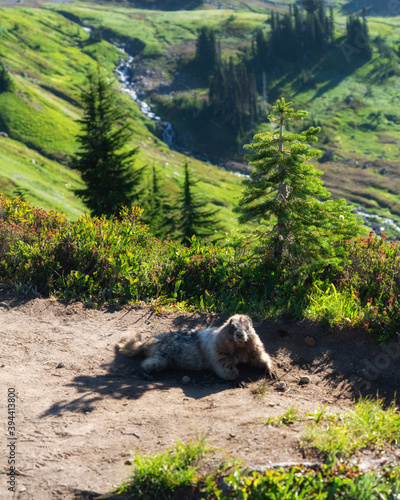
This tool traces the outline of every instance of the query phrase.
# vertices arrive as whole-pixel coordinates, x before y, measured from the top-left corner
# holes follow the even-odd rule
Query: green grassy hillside
[[[94,2],[66,4],[44,4],[42,9],[22,7],[2,10],[0,26],[0,53],[14,80],[15,91],[0,94],[0,129],[29,149],[28,167],[34,153],[46,165],[55,165],[53,184],[57,189],[48,199],[70,200],[64,211],[73,218],[84,209],[66,185],[74,187],[80,180],[64,166],[76,147],[75,138],[78,128],[75,121],[80,115],[79,100],[87,68],[97,60],[114,69],[122,54],[112,43],[123,43],[135,57],[134,75],[144,93],[163,117],[171,120],[190,149],[197,143],[186,117],[177,111],[176,103],[182,98],[205,100],[208,92],[207,81],[192,70],[197,30],[205,25],[213,28],[217,35],[223,58],[239,59],[251,46],[255,30],[260,27],[268,34],[270,8],[284,13],[287,3],[243,2],[227,2],[205,2],[201,5],[187,5],[188,11],[157,10],[158,2],[130,2],[134,7],[122,7],[112,3],[99,5]],[[355,56],[347,60],[340,43],[345,30],[346,19],[338,9],[335,17],[337,46],[314,63],[294,62],[282,70],[269,69],[266,75],[269,104],[282,95],[295,102],[296,107],[309,110],[309,118],[304,125],[319,124],[322,128],[320,146],[330,160],[321,165],[326,186],[337,197],[343,197],[379,215],[400,221],[398,126],[400,119],[397,94],[398,72],[392,70],[388,47],[398,52],[397,28],[400,24],[400,17],[368,17],[370,36],[374,42],[372,60],[361,60]],[[140,146],[139,165],[154,164],[163,170],[167,189],[176,194],[182,175],[181,170],[185,157],[165,146],[157,136],[155,125],[142,115],[137,105],[124,95],[119,98],[129,110],[135,145]],[[227,227],[234,227],[236,223],[231,211],[235,196],[241,191],[240,179],[206,163],[192,159],[195,176],[200,178],[199,189],[222,210],[222,217]],[[3,145],[0,168],[0,186],[10,195],[18,185],[33,190],[26,198],[47,207],[49,201],[34,188],[35,169],[28,168],[23,178],[14,176],[17,165],[24,161],[24,153],[18,152],[11,139],[2,138]],[[241,148],[228,152],[211,146],[205,139],[200,145],[203,152],[215,158],[219,154],[220,161],[243,161]],[[216,145],[231,138],[218,124],[209,123]],[[73,20],[100,30],[103,40],[97,43]],[[257,131],[269,129],[266,121],[260,121]],[[386,43],[379,46],[378,36]],[[242,141],[249,142],[251,134]]]
[[[2,58],[12,77],[14,88],[9,92],[0,93],[0,130],[9,136],[0,138],[0,189],[10,196],[19,188],[29,189],[25,199],[44,208],[55,208],[66,213],[68,217],[75,218],[85,211],[85,207],[73,194],[72,190],[79,185],[79,176],[67,167],[68,158],[76,149],[75,137],[80,130],[75,120],[81,116],[80,94],[84,86],[87,70],[98,61],[113,70],[121,58],[121,52],[107,41],[92,43],[88,34],[79,25],[68,20],[62,15],[45,9],[23,8],[1,9],[0,36],[0,51]],[[154,135],[154,124],[140,113],[139,106],[122,92],[119,98],[129,112],[133,141],[132,145],[141,147],[136,165],[157,165],[164,174],[165,184],[169,191],[176,194],[183,179],[182,166],[187,158],[182,154],[172,151]],[[192,163],[195,177],[199,179],[199,190],[211,204],[215,202],[221,209],[221,217],[227,229],[236,225],[236,220],[231,211],[234,198],[240,191],[240,181],[236,176],[194,159]]]
[[[307,64],[302,61],[297,61],[278,71],[271,68],[266,75],[269,103],[282,95],[294,101],[296,106],[309,111],[309,119],[304,125],[319,124],[322,128],[320,148],[330,153],[329,160],[320,167],[326,172],[324,179],[327,186],[334,196],[344,197],[374,213],[400,220],[400,189],[398,139],[398,124],[400,120],[398,109],[398,70],[393,70],[389,48],[398,51],[396,33],[400,23],[400,17],[368,17],[368,24],[373,45],[372,60],[363,60],[355,54],[347,55],[342,44],[346,21],[338,9],[335,16],[336,36],[336,48],[330,50],[316,62]],[[83,22],[103,30],[106,36],[118,39],[129,37],[140,41],[137,57],[137,74],[146,75],[143,88],[183,135],[188,135],[187,117],[178,112],[176,107],[180,97],[206,99],[207,92],[206,81],[192,76],[190,63],[195,53],[195,42],[198,28],[205,25],[213,28],[216,32],[224,59],[240,56],[250,46],[255,30],[260,26],[266,34],[269,28],[266,6],[259,8],[262,2],[229,2],[231,9],[216,9],[214,4],[206,2],[201,9],[174,12],[89,4],[63,5],[62,10],[75,15]],[[214,134],[225,141],[224,132],[210,122]],[[278,2],[267,6],[283,12],[288,6]],[[259,123],[258,130],[268,129],[268,123]],[[238,161],[243,153],[239,148],[235,155]],[[192,145],[197,140],[189,137],[187,143]],[[213,148],[208,154],[220,153]],[[385,42],[379,45],[378,36]],[[207,148],[206,140],[201,146]],[[60,5],[52,7],[60,10]]]

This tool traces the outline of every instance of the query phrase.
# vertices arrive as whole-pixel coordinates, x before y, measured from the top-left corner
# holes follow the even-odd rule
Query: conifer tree
[[[143,206],[144,212],[142,219],[145,223],[149,225],[150,231],[157,237],[163,239],[175,232],[176,225],[175,218],[175,211],[169,196],[164,191],[157,171],[154,164],[152,170],[151,184],[148,197]]]
[[[268,47],[264,35],[262,28],[257,28],[255,35],[255,44],[256,54],[255,54],[258,67],[262,68],[265,66],[268,53]],[[273,10],[271,16],[271,27],[272,25],[272,18]],[[273,29],[275,28],[270,28]]]
[[[209,74],[214,70],[214,68],[218,61],[218,53],[215,34],[214,30],[206,26],[199,29],[198,36],[196,43],[196,60],[201,70]]]
[[[12,90],[14,85],[11,77],[1,60],[0,62],[0,92],[5,92],[10,91]]]
[[[262,246],[267,258],[272,259],[278,264],[289,263],[294,268],[313,268],[330,263],[339,263],[343,251],[340,242],[356,235],[358,230],[358,223],[345,200],[326,200],[330,195],[319,178],[322,173],[313,166],[303,163],[307,160],[319,156],[320,152],[309,147],[307,143],[316,142],[320,128],[311,127],[300,134],[284,133],[284,126],[289,122],[308,115],[305,111],[295,111],[290,107],[292,103],[286,103],[283,98],[278,100],[269,119],[278,126],[274,132],[262,133],[255,136],[253,142],[245,147],[255,152],[245,156],[254,168],[249,180],[245,181],[246,187],[239,202],[240,222],[259,221],[263,224],[257,233],[262,241]]]
[[[319,8],[319,4],[323,2],[320,0],[301,0],[301,3],[305,10],[310,14],[314,14]]]
[[[70,162],[70,167],[79,171],[85,184],[84,188],[75,190],[76,194],[81,198],[88,208],[92,216],[106,215],[111,216],[118,215],[121,208],[137,203],[143,191],[138,187],[142,179],[143,169],[134,169],[133,165],[138,149],[127,149],[131,136],[126,119],[126,113],[117,101],[117,94],[111,79],[99,66],[95,71],[91,70],[88,74],[89,87],[82,93],[82,100],[84,104],[84,114],[82,119],[78,120],[82,127],[82,131],[77,138],[80,148]]]
[[[363,21],[356,15],[351,15],[347,18],[346,22],[347,40],[350,45],[354,47],[353,51],[361,57],[368,59],[372,58],[372,50],[368,27],[365,15]]]
[[[180,218],[177,225],[178,233],[182,242],[187,245],[190,245],[190,239],[193,235],[199,238],[215,238],[215,234],[223,229],[215,217],[217,210],[208,210],[204,208],[205,202],[199,199],[194,192],[193,188],[197,185],[197,181],[192,180],[187,161],[184,167],[184,173],[185,177],[181,195],[179,200],[180,208]]]

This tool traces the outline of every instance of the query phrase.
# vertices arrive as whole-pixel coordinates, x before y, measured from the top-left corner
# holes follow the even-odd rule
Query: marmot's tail
[[[152,343],[153,339],[150,339],[143,342],[142,337],[139,333],[133,333],[128,336],[121,339],[121,340],[118,344],[121,354],[126,356],[131,357],[137,356],[141,354],[145,354],[148,349]]]

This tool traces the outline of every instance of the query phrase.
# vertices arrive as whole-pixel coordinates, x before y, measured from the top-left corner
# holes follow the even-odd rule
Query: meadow
[[[331,153],[330,160],[322,167],[325,173],[324,182],[334,197],[342,197],[370,212],[399,221],[399,191],[397,133],[399,118],[396,113],[399,73],[394,69],[390,50],[396,50],[396,30],[400,22],[398,17],[368,16],[369,33],[374,45],[372,58],[368,61],[359,59],[356,52],[348,54],[342,45],[346,21],[343,11],[338,7],[335,16],[337,45],[321,58],[310,64],[301,63],[287,66],[287,70],[271,71],[266,74],[268,97],[271,102],[282,96],[294,101],[297,107],[309,111],[309,119],[298,128],[318,123],[322,128],[320,148]],[[203,80],[191,76],[191,62],[194,56],[197,30],[204,25],[215,29],[223,59],[238,58],[249,49],[255,30],[261,27],[265,35],[270,30],[266,10],[250,10],[215,9],[206,4],[202,10],[180,11],[176,12],[125,8],[107,5],[102,6],[85,3],[63,6],[62,12],[77,17],[80,21],[103,31],[105,37],[116,40],[129,38],[140,41],[137,57],[139,74],[156,69],[156,77],[145,76],[151,87],[146,91],[182,135],[188,134],[187,116],[176,110],[182,105],[180,98],[205,100],[208,91]],[[213,133],[221,135],[221,145],[229,142],[224,131],[215,127]],[[213,156],[224,156],[216,144],[208,152]],[[256,131],[265,130],[270,125],[261,119]],[[233,155],[236,161],[243,161],[240,147]],[[271,8],[282,12],[287,7],[275,3]],[[185,88],[178,82],[184,77],[191,83]],[[206,153],[207,141],[201,141]],[[241,142],[251,141],[251,134]]]
[[[123,43],[137,51],[135,64],[138,75],[156,70],[156,77],[146,76],[156,112],[158,103],[170,119],[174,120],[179,134],[188,135],[186,119],[172,110],[180,97],[205,99],[207,91],[202,80],[191,76],[197,30],[205,25],[215,29],[224,58],[237,58],[249,48],[256,29],[260,27],[268,34],[269,26],[265,8],[250,9],[245,5],[237,6],[245,10],[216,9],[206,3],[203,9],[173,12],[121,7],[114,4],[75,3],[65,5],[45,4],[39,9],[24,7],[2,10],[0,45],[3,61],[11,73],[15,86],[13,91],[0,93],[0,129],[31,151],[19,155],[6,137],[2,151],[0,187],[10,197],[18,187],[29,189],[26,199],[48,209],[64,210],[68,217],[76,218],[85,209],[72,192],[80,181],[67,167],[68,159],[77,148],[75,138],[79,131],[77,120],[81,114],[80,94],[85,85],[87,68],[99,61],[112,70],[121,59],[121,53],[112,43]],[[386,41],[383,49],[374,48],[372,60],[361,62],[356,57],[346,62],[344,53],[340,46],[340,35],[344,32],[346,19],[339,8],[335,16],[339,47],[303,71],[297,67],[276,75],[273,70],[267,76],[268,92],[271,100],[282,95],[295,101],[297,107],[309,111],[309,120],[298,128],[318,123],[322,128],[320,146],[323,151],[330,151],[329,161],[323,165],[325,184],[335,197],[342,197],[371,213],[399,221],[397,127],[400,120],[396,113],[398,76],[392,72],[386,47],[396,48],[395,32],[399,22],[399,17],[369,17],[368,22],[371,38],[376,41],[379,36]],[[140,147],[138,166],[156,164],[164,173],[166,189],[176,194],[181,180],[181,168],[187,158],[177,151],[172,151],[162,143],[153,123],[140,113],[139,107],[125,95],[120,95],[121,101],[131,117],[132,145]],[[221,207],[221,217],[227,230],[238,226],[231,210],[240,191],[240,179],[210,164],[191,158],[195,176],[200,180],[199,189],[211,203]],[[23,177],[15,178],[15,165],[23,166],[25,156],[34,159],[38,154],[41,163],[56,162],[58,167],[49,172],[54,189],[46,196],[37,188],[36,169],[26,170]],[[82,28],[82,24],[101,31],[103,40],[96,41]],[[221,133],[221,145],[230,141],[228,134],[214,126],[213,133]],[[243,164],[243,151],[239,148],[232,159]],[[160,82],[173,91],[173,96],[160,91]],[[256,131],[265,130],[270,126],[261,119]],[[188,88],[180,89],[179,77],[189,82]],[[222,162],[229,161],[222,150],[217,151]],[[271,7],[282,12],[286,7],[282,4],[275,4]],[[188,136],[188,144],[195,144],[195,138]],[[242,141],[251,142],[251,135]]]
[[[308,274],[298,273],[298,264],[279,268],[255,252],[256,242],[238,223],[232,210],[242,189],[240,177],[207,162],[165,146],[156,127],[122,91],[118,98],[128,113],[133,146],[140,147],[136,166],[158,167],[166,190],[176,197],[182,184],[184,163],[189,160],[199,191],[210,207],[218,207],[225,229],[221,246],[193,238],[189,248],[173,240],[159,241],[142,222],[140,207],[124,208],[119,219],[91,218],[73,192],[82,181],[67,165],[77,146],[78,120],[82,113],[81,93],[86,84],[87,69],[99,62],[112,72],[123,56],[117,43],[135,51],[135,76],[146,76],[149,87],[147,98],[173,116],[179,98],[207,100],[207,81],[191,74],[198,28],[206,25],[216,30],[224,57],[236,60],[250,47],[256,29],[270,30],[265,2],[248,3],[232,0],[216,10],[210,2],[193,11],[168,12],[89,2],[69,4],[43,4],[41,8],[0,8],[0,55],[11,76],[14,88],[0,94],[0,187],[0,201],[0,285],[21,297],[46,296],[71,303],[78,300],[89,308],[147,306],[156,315],[199,311],[218,314],[245,313],[257,319],[316,320],[330,332],[348,329],[381,342],[397,341],[400,316],[399,243],[368,232],[353,241],[343,242],[347,257],[335,269],[327,266]],[[320,60],[303,70],[300,65],[278,74],[272,70],[267,76],[269,103],[282,94],[310,113],[306,121],[294,127],[321,125],[320,148],[331,155],[321,167],[325,184],[335,198],[341,197],[370,212],[400,222],[398,130],[398,70],[393,71],[387,46],[398,52],[397,30],[400,17],[368,17],[371,38],[375,41],[371,60],[362,62],[356,58],[343,64],[344,54],[340,46],[347,19],[336,5],[337,47]],[[205,498],[226,498],[227,492],[237,498],[395,498],[400,494],[397,465],[365,473],[341,460],[360,448],[380,448],[399,440],[398,410],[394,404],[383,409],[379,402],[360,402],[340,417],[323,411],[303,416],[294,408],[264,424],[278,427],[311,420],[302,442],[305,448],[320,450],[326,463],[315,471],[303,467],[251,473],[240,463],[229,460],[203,476],[197,468],[209,450],[205,440],[181,444],[161,455],[134,455],[132,479],[119,487],[122,494],[147,498],[189,490]],[[181,115],[175,115],[178,134],[187,128]],[[268,2],[268,9],[283,12],[287,4]],[[270,128],[265,116],[257,126],[257,132]],[[100,31],[101,39],[95,39],[82,26]],[[241,146],[232,157],[243,166]],[[185,88],[178,87],[178,75],[187,78]],[[221,151],[220,163],[232,160]],[[161,92],[161,82],[169,91]],[[379,46],[379,36],[386,42]]]
[[[112,70],[118,64],[122,56],[120,51],[107,41],[92,42],[87,32],[61,15],[45,9],[18,8],[14,9],[2,9],[2,29],[0,35],[1,58],[13,77],[13,91],[0,93],[0,129],[9,137],[1,137],[2,143],[0,170],[0,190],[10,196],[15,196],[16,188],[26,190],[25,199],[42,208],[63,211],[72,221],[85,212],[85,208],[73,192],[80,182],[77,174],[68,168],[68,160],[77,148],[75,137],[80,132],[77,120],[82,114],[80,96],[86,82],[87,70],[98,62]],[[148,176],[153,165],[160,168],[166,189],[176,195],[183,180],[183,164],[189,160],[200,190],[208,203],[220,206],[220,218],[227,229],[236,227],[236,219],[231,212],[235,197],[240,191],[240,178],[214,166],[171,150],[156,136],[154,123],[144,116],[137,105],[124,93],[120,93],[120,101],[128,113],[133,146],[140,147],[136,167],[148,165]]]

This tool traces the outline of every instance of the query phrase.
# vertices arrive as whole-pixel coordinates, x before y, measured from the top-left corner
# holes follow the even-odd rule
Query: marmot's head
[[[228,326],[227,324],[228,331],[228,335],[232,337],[235,343],[239,346],[245,345],[249,339],[254,333],[254,331],[251,318],[246,315],[237,314],[231,317],[228,321]]]

